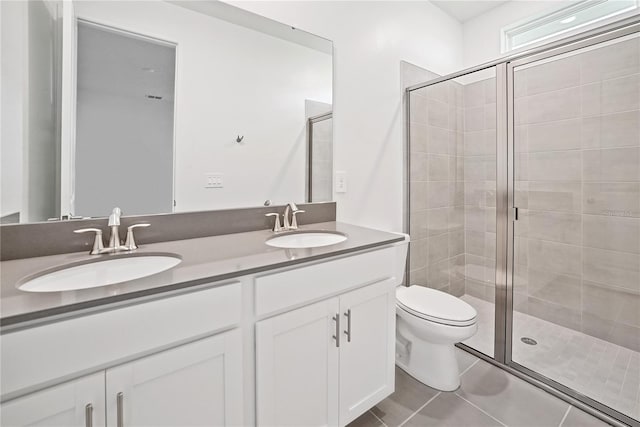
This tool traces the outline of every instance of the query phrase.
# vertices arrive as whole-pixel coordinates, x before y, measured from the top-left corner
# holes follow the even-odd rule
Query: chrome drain
[[[531,338],[527,337],[522,337],[521,340],[524,343],[528,345],[537,345],[537,341]]]

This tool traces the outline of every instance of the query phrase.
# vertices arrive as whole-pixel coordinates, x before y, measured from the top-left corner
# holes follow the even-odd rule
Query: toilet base
[[[435,389],[442,391],[454,391],[458,389],[460,385],[459,369],[455,352],[455,348],[454,344],[437,344],[429,343],[419,340],[412,340],[407,336],[409,343],[402,346],[407,350],[397,352],[396,359],[396,365],[406,372],[411,376],[426,385]]]

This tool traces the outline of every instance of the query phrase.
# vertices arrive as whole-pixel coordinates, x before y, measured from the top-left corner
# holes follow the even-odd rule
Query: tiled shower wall
[[[495,277],[495,199],[496,99],[495,78],[467,84],[449,81],[412,92],[410,106],[409,146],[410,154],[410,229],[411,241],[409,283],[439,289],[457,296],[468,294],[493,302]],[[426,81],[438,76],[407,63],[402,65],[405,86]]]
[[[516,223],[514,287],[514,306],[516,310],[639,351],[640,343],[640,41],[635,38],[524,69],[516,69],[515,78],[516,205],[520,207],[520,220]],[[495,78],[474,82],[447,82],[412,92],[409,130],[411,206],[410,225],[411,242],[409,283],[437,288],[458,296],[466,294],[494,302],[495,258],[495,142]],[[438,77],[434,74],[403,63],[404,87]]]
[[[514,80],[515,99],[516,203],[521,209],[521,220],[516,223],[516,260],[514,284],[516,310],[640,351],[640,43],[638,37],[527,68],[516,69]]]
[[[465,293],[491,302],[495,302],[496,204],[496,81],[495,76],[472,82],[468,81],[464,85],[464,152],[464,207],[465,257]]]
[[[307,142],[308,146],[311,150],[311,171],[307,170],[307,177],[310,181],[312,192],[310,202],[319,202],[328,201],[333,199],[333,120],[331,115],[331,117],[312,123],[307,122],[308,129]],[[332,112],[332,105],[327,103],[307,99],[305,102],[305,115],[307,119],[320,116]]]
[[[311,202],[320,202],[332,200],[333,196],[333,129],[333,118],[329,118],[312,124],[312,133],[310,136],[312,140],[311,148],[312,150],[312,170],[311,183],[312,193]]]
[[[463,185],[464,165],[462,154],[463,133],[462,90],[462,86],[452,81],[412,92],[410,99],[410,156],[410,233],[411,237],[409,283],[439,289],[458,296],[463,295],[465,290],[464,281],[464,189]],[[438,76],[403,62],[403,77],[406,86],[431,79]]]

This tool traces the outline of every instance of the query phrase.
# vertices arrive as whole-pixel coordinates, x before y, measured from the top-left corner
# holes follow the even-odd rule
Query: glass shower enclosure
[[[461,344],[466,349],[589,410],[594,408],[627,425],[640,421],[640,26],[637,17],[488,64],[407,88],[407,227],[411,240],[407,277],[410,284],[432,287],[462,298],[477,309],[479,330],[475,336]]]

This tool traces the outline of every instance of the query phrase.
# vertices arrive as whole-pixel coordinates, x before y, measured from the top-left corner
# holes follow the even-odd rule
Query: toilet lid
[[[458,298],[441,291],[421,286],[414,285],[409,287],[401,286],[397,288],[396,293],[397,301],[400,307],[412,314],[425,319],[439,323],[456,326],[465,326],[473,324],[477,315],[476,310],[470,305],[464,301]]]

